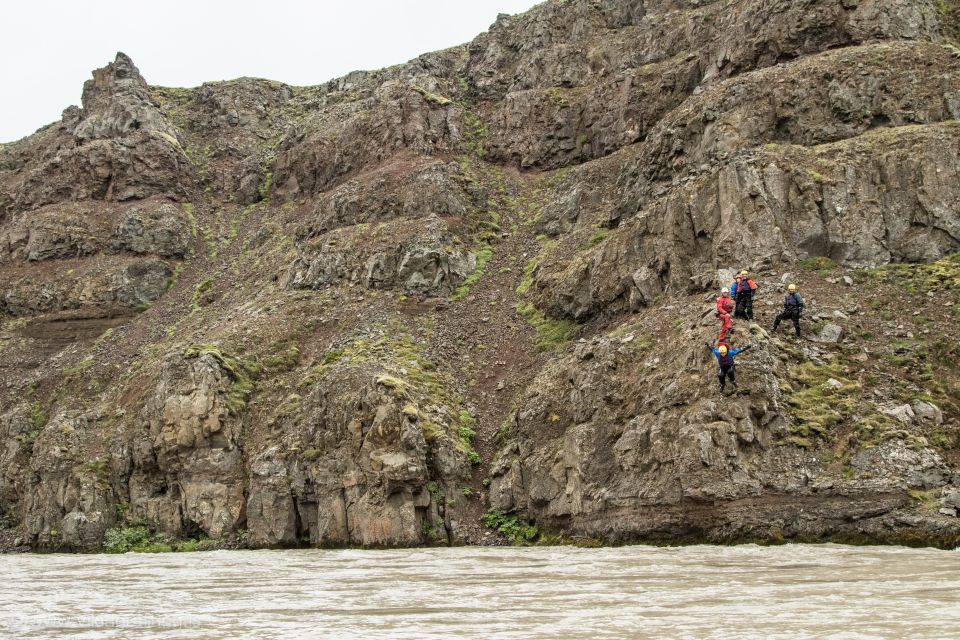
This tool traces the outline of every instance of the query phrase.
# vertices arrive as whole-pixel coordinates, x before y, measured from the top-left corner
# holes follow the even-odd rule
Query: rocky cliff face
[[[89,551],[126,526],[147,526],[157,542],[202,537],[251,546],[497,543],[504,539],[480,524],[516,518],[538,526],[543,540],[591,538],[607,541],[858,540],[953,545],[960,539],[960,354],[953,330],[960,312],[960,59],[954,6],[930,0],[689,1],[551,0],[520,16],[503,16],[474,42],[379,71],[359,72],[310,88],[247,78],[186,89],[151,87],[123,53],[84,84],[82,105],[26,139],[0,146],[0,530],[4,546]],[[744,266],[759,280],[758,322],[769,325],[786,281],[798,281],[809,302],[802,340],[769,334],[761,324],[739,323],[733,340],[756,347],[739,358],[741,388],[732,395],[717,392],[712,357],[702,343],[715,337],[710,292]]]

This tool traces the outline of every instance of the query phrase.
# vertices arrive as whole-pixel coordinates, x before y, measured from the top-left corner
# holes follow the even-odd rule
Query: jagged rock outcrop
[[[928,262],[960,249],[960,194],[955,187],[960,171],[960,131],[954,122],[944,125],[883,128],[843,142],[812,147],[773,145],[739,157],[671,191],[625,224],[604,243],[580,256],[558,273],[545,269],[538,274],[533,290],[541,290],[543,304],[554,313],[580,319],[599,312],[633,310],[650,303],[665,291],[696,291],[715,284],[713,274],[719,264],[776,264],[822,255],[853,266],[875,266],[893,261]]]
[[[957,89],[960,61],[945,48],[933,44],[878,44],[832,51],[737,77],[712,86],[664,118],[649,135],[635,159],[626,166],[619,179],[622,200],[612,216],[614,223],[642,209],[652,198],[664,194],[689,174],[706,171],[715,163],[728,160],[739,151],[769,143],[815,145],[853,137],[875,127],[937,122],[960,118],[960,94]]]
[[[57,266],[65,272],[38,273],[28,267],[18,266],[2,271],[7,278],[0,299],[0,310],[14,316],[31,316],[43,313],[88,307],[105,308],[118,305],[132,308],[149,305],[166,292],[174,272],[170,264],[161,260],[138,260],[120,257],[104,257],[86,261],[64,260]]]
[[[402,151],[425,155],[437,155],[455,151],[462,141],[463,109],[445,97],[433,94],[416,83],[418,79],[409,80],[384,81],[372,94],[370,108],[358,110],[350,103],[338,105],[333,111],[338,120],[314,132],[293,128],[281,142],[273,173],[272,191],[279,198],[286,200],[315,194],[327,190],[339,179],[350,173],[387,160]]]
[[[84,85],[83,110],[72,107],[66,110],[59,126],[46,130],[37,148],[28,154],[14,146],[1,183],[13,200],[6,208],[7,212],[30,210],[44,205],[79,200],[127,201],[159,194],[175,198],[184,196],[192,180],[192,171],[179,141],[177,132],[151,100],[146,83],[130,59],[120,52],[113,64],[94,72],[94,78]]]
[[[315,237],[336,229],[355,225],[387,222],[396,218],[462,217],[468,214],[469,199],[461,187],[462,176],[457,166],[451,163],[430,162],[411,169],[406,162],[401,161],[360,179],[352,179],[321,195],[311,203],[307,219],[298,235],[305,238]]]
[[[23,512],[25,531],[39,547],[72,550],[91,550],[99,547],[106,529],[114,524],[117,514],[114,506],[118,501],[109,480],[109,458],[104,455],[89,457],[85,455],[87,444],[96,437],[97,417],[89,414],[74,414],[65,412],[55,416],[36,434],[24,489]]]
[[[929,38],[938,32],[933,5],[910,2],[726,2],[661,2],[638,4],[629,2],[546,4],[521,17],[504,17],[471,45],[470,76],[480,95],[500,101],[491,115],[487,154],[493,160],[519,163],[523,167],[555,168],[600,157],[626,145],[644,139],[661,118],[691,95],[716,81],[816,53],[879,38],[895,40]]]
[[[406,292],[433,295],[449,295],[468,276],[476,269],[476,256],[457,244],[443,220],[434,219],[427,221],[401,221],[374,226],[358,225],[340,232],[329,233],[304,245],[297,260],[291,265],[286,284],[292,288],[319,288],[343,281],[350,284],[359,284],[370,289],[396,288]]]
[[[111,242],[114,248],[138,254],[152,254],[164,257],[183,257],[187,252],[191,238],[191,225],[188,218],[180,208],[168,203],[162,203],[158,205],[145,207],[132,207],[125,212],[115,228]]]
[[[76,258],[96,253],[102,246],[97,228],[92,228],[92,221],[75,207],[66,208],[50,207],[28,214],[14,215],[5,227],[0,246],[3,251],[0,255],[0,263],[12,260],[23,260],[38,261],[62,258]]]
[[[244,464],[240,423],[237,414],[249,393],[244,366],[214,347],[189,350],[186,357],[177,353],[168,355],[156,387],[143,406],[141,429],[129,444],[132,467],[129,482],[129,500],[131,515],[140,517],[160,530],[175,535],[205,533],[214,537],[233,530],[245,520]]]
[[[735,398],[718,397],[703,382],[714,368],[713,357],[702,347],[649,350],[647,339],[635,331],[581,341],[572,352],[544,369],[527,391],[509,425],[508,440],[492,467],[491,506],[500,512],[520,512],[546,527],[561,528],[569,534],[617,541],[694,539],[719,540],[764,538],[776,529],[786,536],[816,539],[833,535],[874,532],[896,522],[896,512],[910,503],[902,491],[938,489],[948,483],[952,472],[937,453],[927,446],[909,447],[901,440],[889,440],[875,448],[861,449],[852,459],[853,478],[840,478],[813,452],[795,445],[796,426],[778,377],[784,377],[778,348],[770,342],[741,357],[739,378],[748,380]],[[683,343],[694,345],[701,341],[688,334]],[[807,517],[794,518],[798,510]]]
[[[73,133],[80,143],[99,139],[119,138],[136,131],[155,132],[176,140],[177,133],[150,98],[148,86],[131,59],[123,53],[118,53],[114,62],[94,72],[93,77],[84,84],[82,99],[83,109],[80,122]]]
[[[442,491],[456,491],[455,483],[466,476],[467,459],[446,434],[444,424],[435,424],[423,398],[402,379],[383,374],[372,377],[368,368],[335,367],[319,376],[307,398],[290,398],[283,433],[298,434],[290,441],[270,447],[253,462],[249,504],[249,520],[255,545],[294,544],[303,537],[318,545],[413,545],[448,540],[452,516],[439,499]]]

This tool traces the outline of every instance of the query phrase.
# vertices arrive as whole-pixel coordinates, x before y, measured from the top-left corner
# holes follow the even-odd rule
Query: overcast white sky
[[[537,4],[539,0],[318,0],[314,1],[272,0],[166,0],[160,3],[137,0],[14,0],[4,4],[0,49],[0,142],[14,141],[59,118],[64,107],[80,103],[82,85],[92,70],[112,61],[118,50],[130,55],[149,84],[169,86],[197,86],[203,82],[247,76],[263,77],[298,85],[318,84],[357,69],[375,69],[407,61],[422,53],[464,43],[489,27],[499,13],[517,14]]]

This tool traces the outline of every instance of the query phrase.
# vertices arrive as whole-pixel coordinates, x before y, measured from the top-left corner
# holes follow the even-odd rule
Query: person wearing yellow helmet
[[[734,360],[735,356],[752,348],[751,343],[740,349],[731,349],[724,343],[719,343],[717,347],[713,347],[708,341],[706,345],[713,353],[717,359],[719,367],[719,371],[718,376],[721,392],[725,391],[726,381],[728,377],[734,389],[738,389],[735,374],[735,364]]]
[[[748,270],[742,270],[730,287],[730,293],[736,304],[734,315],[735,318],[740,318],[753,321],[753,295],[757,288],[757,284],[750,278]]]
[[[791,320],[794,325],[796,336],[800,337],[801,333],[800,322],[801,317],[805,304],[796,284],[790,283],[787,288],[787,293],[784,300],[784,308],[777,316],[774,321],[772,328],[773,333],[777,330],[781,321],[786,320]]]

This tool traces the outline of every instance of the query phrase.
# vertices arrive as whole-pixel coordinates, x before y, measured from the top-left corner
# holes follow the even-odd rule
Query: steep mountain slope
[[[960,51],[954,45],[956,8],[933,0],[727,0],[701,1],[551,0],[520,16],[503,16],[474,42],[380,71],[355,73],[312,88],[246,78],[188,89],[150,87],[123,53],[84,84],[82,108],[69,107],[60,121],[0,150],[0,510],[5,544],[68,550],[96,549],[127,526],[146,526],[159,541],[209,536],[224,545],[402,545],[503,542],[480,523],[530,521],[546,539],[595,538],[603,541],[841,539],[953,545],[960,539],[960,376],[955,325],[960,316]],[[785,282],[797,280],[808,298],[807,333],[799,342],[739,323],[734,340],[757,345],[741,358],[741,391],[719,394],[704,341],[716,337],[709,293],[745,265],[758,275],[758,319],[769,324]]]

